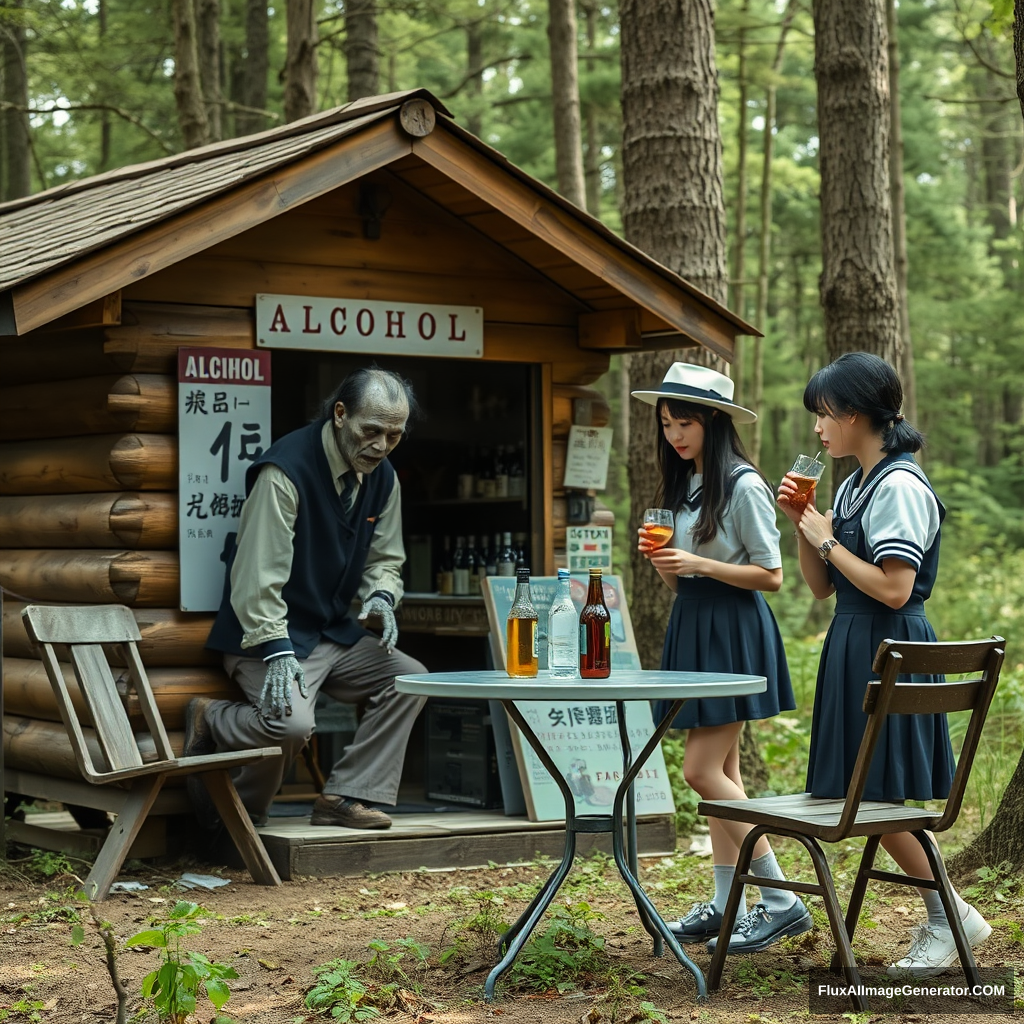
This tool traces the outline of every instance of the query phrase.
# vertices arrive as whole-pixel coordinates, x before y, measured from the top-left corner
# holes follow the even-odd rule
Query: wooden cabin
[[[534,573],[552,574],[565,546],[566,498],[561,483],[567,434],[575,418],[598,425],[608,421],[608,404],[590,385],[608,369],[610,354],[700,345],[729,360],[745,323],[463,130],[431,94],[418,90],[361,100],[269,131],[77,181],[0,206],[0,583],[3,587],[3,753],[5,791],[117,811],[117,800],[80,780],[45,673],[20,624],[22,602],[122,603],[132,607],[142,630],[141,650],[173,739],[180,743],[184,705],[194,694],[232,695],[217,656],[203,648],[213,612],[182,612],[179,588],[178,351],[181,347],[250,350],[266,346],[258,328],[257,296],[287,296],[469,307],[480,314],[481,354],[419,355],[412,340],[399,355],[388,341],[371,358],[410,377],[428,415],[392,458],[401,477],[407,550],[415,550],[417,580],[401,608],[402,645],[435,669],[484,665],[487,625],[482,599],[431,594],[441,536],[510,530],[526,535]],[[370,360],[337,332],[330,346],[272,348],[272,437],[303,425],[347,370]],[[524,495],[459,498],[457,481],[483,448],[522,452]],[[183,810],[180,791],[162,795],[166,813]]]

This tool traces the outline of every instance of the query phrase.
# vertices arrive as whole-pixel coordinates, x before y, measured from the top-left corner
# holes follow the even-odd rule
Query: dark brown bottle
[[[610,676],[611,666],[611,631],[610,614],[604,600],[601,569],[590,569],[589,588],[586,603],[580,614],[579,626],[580,632],[580,678],[604,678]]]

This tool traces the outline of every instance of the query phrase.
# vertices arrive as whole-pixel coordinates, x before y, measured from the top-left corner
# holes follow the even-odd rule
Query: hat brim
[[[752,411],[727,400],[708,398],[692,395],[683,395],[676,392],[658,391],[634,391],[630,394],[646,404],[655,405],[663,398],[688,404],[705,406],[725,411],[737,424],[750,424],[757,420],[757,414]]]

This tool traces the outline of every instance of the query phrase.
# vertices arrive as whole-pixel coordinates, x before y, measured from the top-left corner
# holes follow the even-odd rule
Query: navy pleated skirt
[[[886,610],[879,603],[866,598],[861,600],[840,599],[822,650],[814,701],[806,790],[816,797],[844,798],[853,770],[867,718],[862,706],[867,682],[879,676],[870,669],[878,646],[884,640],[935,641],[936,637],[919,601],[898,611]],[[948,795],[955,767],[945,714],[928,715],[891,715],[883,726],[868,774],[863,799],[892,801],[942,799]],[[944,677],[916,674],[898,677],[901,682],[929,683],[942,681]]]
[[[776,622],[761,592],[738,588],[708,577],[680,577],[665,640],[661,669],[678,671],[717,671],[729,673],[763,675],[768,679],[765,693],[742,697],[704,698],[687,701],[673,723],[673,728],[682,729],[722,725],[741,721],[765,719],[796,707],[784,649]],[[657,702],[656,717],[666,713],[669,702]]]

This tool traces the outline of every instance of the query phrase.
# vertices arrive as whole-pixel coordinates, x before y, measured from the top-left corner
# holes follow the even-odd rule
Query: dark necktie
[[[350,515],[354,503],[355,493],[355,489],[358,483],[357,477],[355,471],[349,470],[344,473],[342,477],[342,490],[340,496],[342,507],[346,516]]]

